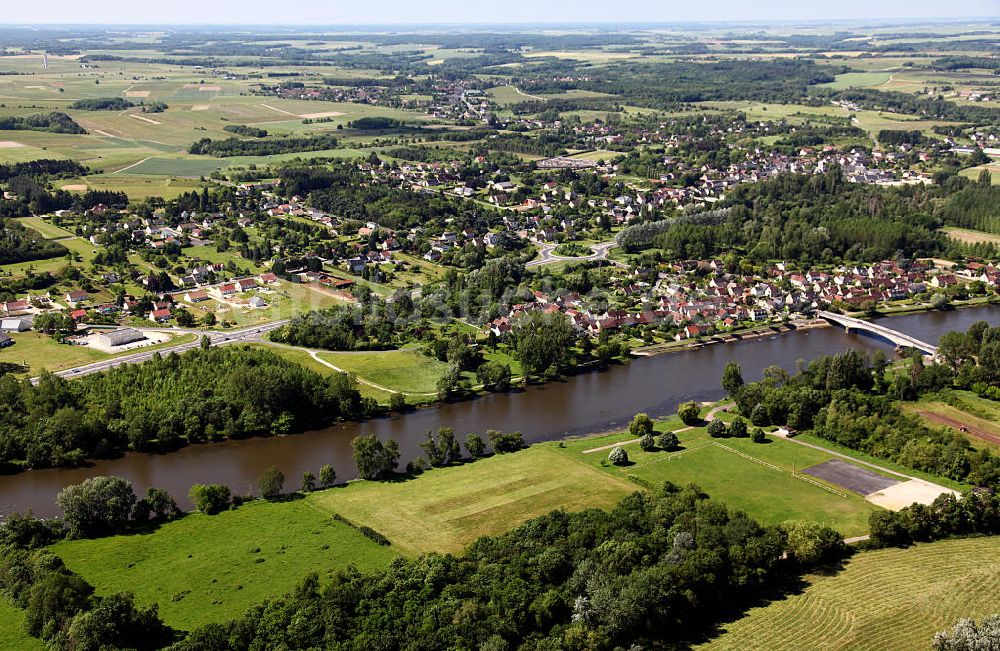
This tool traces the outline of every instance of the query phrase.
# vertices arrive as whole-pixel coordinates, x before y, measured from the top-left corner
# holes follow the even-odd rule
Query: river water
[[[484,433],[488,428],[522,432],[529,443],[607,430],[627,424],[635,413],[644,411],[655,417],[671,414],[685,400],[717,400],[724,396],[718,380],[727,361],[738,361],[748,382],[759,377],[763,368],[774,364],[794,372],[797,362],[851,347],[866,351],[890,350],[892,346],[862,335],[847,335],[841,328],[820,328],[638,359],[626,365],[578,375],[562,381],[507,394],[495,394],[471,400],[358,423],[342,423],[320,430],[289,436],[195,445],[164,455],[131,453],[117,459],[98,461],[85,468],[40,470],[0,477],[0,514],[31,509],[42,518],[60,514],[53,501],[63,487],[97,475],[118,475],[132,481],[138,493],[150,485],[165,489],[185,508],[190,508],[187,491],[195,483],[223,483],[239,494],[253,493],[257,476],[270,465],[277,465],[285,473],[287,489],[297,489],[303,471],[317,473],[322,464],[332,464],[341,480],[356,476],[349,443],[354,436],[375,433],[381,438],[393,437],[400,443],[403,463],[421,453],[419,446],[427,431],[443,426],[453,427],[462,439],[467,432]],[[985,320],[994,326],[1000,324],[1000,305],[980,308],[915,314],[882,319],[880,323],[932,344],[948,330],[965,330],[974,321]]]

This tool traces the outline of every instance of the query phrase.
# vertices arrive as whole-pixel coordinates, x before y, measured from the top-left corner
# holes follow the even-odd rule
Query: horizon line
[[[174,27],[221,27],[308,28],[313,29],[355,27],[359,28],[394,27],[487,27],[578,26],[662,26],[707,24],[718,25],[768,25],[779,24],[788,25],[861,24],[895,22],[899,23],[946,22],[987,22],[1000,21],[1000,14],[992,15],[942,16],[884,16],[861,18],[781,18],[721,19],[717,18],[661,20],[628,19],[618,20],[577,20],[573,21],[555,20],[527,21],[522,20],[453,22],[436,21],[312,23],[236,22],[211,22],[163,23],[98,21],[92,22],[46,22],[0,21],[0,27],[14,27],[31,29],[41,27],[129,27],[157,29],[162,30]]]

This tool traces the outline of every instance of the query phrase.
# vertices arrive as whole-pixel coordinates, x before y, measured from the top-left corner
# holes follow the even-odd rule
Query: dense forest
[[[88,168],[75,161],[69,160],[41,159],[27,162],[0,164],[0,182],[4,182],[18,176],[29,176],[33,177],[42,176],[67,177],[84,175],[89,172]]]
[[[345,374],[320,375],[269,351],[246,347],[203,348],[180,355],[157,356],[142,364],[130,364],[68,382],[51,374],[43,374],[37,386],[9,375],[0,376],[0,467],[8,471],[30,468],[76,465],[89,458],[113,456],[128,450],[168,450],[186,443],[299,431],[332,419],[366,417],[375,407],[361,398],[353,379]]]
[[[39,234],[17,222],[15,219],[0,217],[0,264],[4,264],[50,258],[65,255],[68,251],[64,246],[56,242],[43,239]]]
[[[296,137],[266,140],[245,140],[237,138],[229,138],[222,140],[215,140],[208,138],[203,138],[194,143],[189,147],[188,152],[192,154],[222,157],[245,156],[265,156],[279,154],[337,149],[338,142],[336,137],[328,135],[317,135],[306,137]]]
[[[111,97],[106,98],[80,99],[72,103],[69,108],[79,110],[102,111],[122,111],[135,106],[131,102],[122,98]]]
[[[998,209],[1000,205],[1000,186],[978,185],[965,189],[951,196],[944,202],[939,211],[942,219],[946,224],[994,233],[1000,233],[1000,213]]]
[[[61,112],[53,112],[46,114],[38,114],[23,116],[12,116],[0,117],[0,130],[27,130],[69,134],[86,134],[86,130],[65,113]]]
[[[810,86],[834,81],[835,75],[849,70],[843,66],[822,66],[809,61],[797,59],[770,59],[766,60],[729,60],[704,63],[674,60],[669,62],[629,61],[588,69],[589,81],[528,81],[524,85],[526,92],[558,92],[575,88],[606,93],[620,97],[629,104],[659,108],[671,108],[679,103],[727,100],[749,100],[792,103],[806,98]]]
[[[231,124],[223,127],[223,130],[232,133],[248,137],[259,138],[264,138],[269,134],[265,129],[239,124]]]
[[[308,195],[309,206],[346,218],[363,222],[372,221],[385,228],[404,229],[450,218],[454,218],[453,227],[458,228],[483,220],[499,221],[491,209],[478,208],[470,203],[436,194],[431,196],[388,186],[371,184],[354,165],[339,164],[328,170],[318,169],[290,168],[281,171],[280,177],[288,194]]]
[[[842,260],[873,261],[896,256],[932,256],[945,248],[944,238],[936,231],[938,224],[934,215],[933,193],[922,186],[890,189],[847,182],[838,167],[814,176],[784,174],[760,183],[740,185],[727,195],[722,208],[704,214],[714,219],[702,219],[695,213],[663,223],[641,224],[622,233],[618,240],[630,251],[652,246],[663,250],[670,258],[701,259],[736,251],[755,261],[782,259],[810,263]],[[725,210],[723,220],[719,210]]]

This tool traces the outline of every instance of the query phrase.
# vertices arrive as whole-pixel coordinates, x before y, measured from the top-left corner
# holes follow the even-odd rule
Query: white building
[[[114,347],[142,340],[146,338],[142,332],[133,328],[124,328],[118,330],[103,332],[96,336],[99,344],[109,347]]]

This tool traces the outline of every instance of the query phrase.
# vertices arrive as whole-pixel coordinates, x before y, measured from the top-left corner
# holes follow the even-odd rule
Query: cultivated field
[[[907,549],[892,549],[861,553],[849,560],[843,570],[832,575],[814,575],[807,577],[807,586],[803,592],[750,611],[744,618],[722,626],[723,635],[697,648],[711,651],[752,650],[844,649],[881,651],[927,649],[935,632],[951,627],[959,618],[967,617],[980,618],[1000,611],[1000,536],[946,541],[920,545]]]
[[[431,551],[457,553],[480,536],[502,533],[528,519],[561,508],[569,511],[610,507],[639,488],[627,481],[600,473],[562,453],[554,444],[541,444],[512,454],[498,455],[466,465],[432,470],[413,480],[397,483],[354,482],[343,488],[310,495],[310,502],[331,513],[339,513],[357,524],[370,526],[390,539],[394,548],[411,555]]]
[[[246,607],[267,597],[293,589],[309,571],[326,575],[353,565],[364,571],[383,568],[396,554],[391,547],[380,547],[347,525],[335,521],[307,499],[281,503],[253,502],[211,517],[196,513],[167,524],[152,533],[60,542],[52,550],[64,560],[68,567],[96,586],[99,595],[124,590],[133,591],[141,604],[159,602],[159,612],[167,623],[185,630],[209,622],[220,622],[241,615]]]

